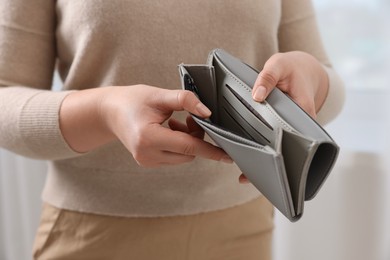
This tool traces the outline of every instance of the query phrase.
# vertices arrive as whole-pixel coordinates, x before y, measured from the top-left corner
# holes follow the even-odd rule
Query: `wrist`
[[[103,88],[83,90],[73,92],[64,99],[60,109],[60,126],[63,137],[71,148],[78,152],[87,152],[94,149],[115,139],[115,135],[112,133],[107,125],[107,120],[103,117],[100,104],[107,90]]]
[[[318,86],[317,90],[315,94],[315,107],[317,113],[322,107],[325,102],[326,99],[328,94],[329,84],[329,80],[328,75],[322,64],[319,64],[319,74],[318,72],[319,77]]]

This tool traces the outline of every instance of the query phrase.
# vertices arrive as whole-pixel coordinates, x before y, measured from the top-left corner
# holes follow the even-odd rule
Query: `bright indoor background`
[[[305,212],[303,217],[298,223],[291,223],[277,212],[275,220],[274,253],[274,260],[390,260],[390,178],[388,174],[390,167],[390,88],[390,32],[389,27],[390,0],[314,0],[318,18],[319,27],[328,53],[336,69],[344,80],[347,88],[347,100],[342,114],[326,128],[341,147],[340,157],[333,171],[317,197],[305,204]],[[40,196],[45,177],[46,166],[44,162],[27,159],[0,149],[0,260],[13,260],[30,259],[33,238],[38,224],[41,201]],[[60,84],[56,78],[55,85]]]

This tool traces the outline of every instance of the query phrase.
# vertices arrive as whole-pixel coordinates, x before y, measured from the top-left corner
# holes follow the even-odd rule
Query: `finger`
[[[132,152],[133,157],[137,163],[141,166],[154,168],[159,166],[164,165],[180,164],[192,161],[196,156],[180,154],[164,151],[153,146],[145,149],[135,150],[137,151]]]
[[[188,116],[186,120],[187,125],[173,118],[170,118],[168,122],[168,126],[173,130],[175,131],[179,131],[187,133],[195,137],[202,139],[204,138],[204,130],[193,120],[192,116]]]
[[[249,184],[250,182],[244,174],[241,174],[239,177],[239,183],[242,184]]]
[[[158,151],[158,152],[150,154],[150,153],[142,157],[135,158],[135,159],[139,165],[143,167],[154,168],[159,167],[163,165],[173,165],[186,163],[190,162],[195,159],[195,156],[192,156],[163,151]]]
[[[195,121],[192,117],[193,116],[188,116],[186,119],[187,126],[190,134],[195,137],[202,139],[204,138],[204,131]]]
[[[172,165],[187,163],[193,161],[195,158],[195,156],[186,155],[174,153],[172,152],[162,151],[162,153],[161,164]]]
[[[266,62],[263,69],[259,74],[257,78],[253,87],[252,94],[254,100],[260,102],[264,101],[269,94],[287,74],[286,67],[284,63],[283,54],[275,54]]]
[[[254,100],[262,103],[277,84],[279,82],[280,76],[277,70],[273,67],[267,67],[262,71],[261,71],[255,83],[255,85],[252,91],[252,95]]]
[[[186,124],[185,124],[174,118],[170,118],[168,121],[168,125],[170,128],[171,129],[175,131],[179,131],[187,133],[189,132],[189,129]]]
[[[159,97],[159,104],[156,105],[166,111],[168,110],[179,111],[185,110],[200,117],[205,118],[211,116],[211,111],[196,97],[194,93],[186,90],[164,90]]]
[[[222,161],[228,163],[233,163],[232,159],[220,148],[202,140],[185,133],[176,131],[166,128],[161,128],[159,135],[154,137],[159,139],[154,140],[161,151],[162,150],[172,152],[174,153],[192,156],[197,156],[208,159],[218,161]]]
[[[306,112],[314,119],[316,118],[316,112],[314,99],[311,98],[304,95],[291,95],[292,99]]]

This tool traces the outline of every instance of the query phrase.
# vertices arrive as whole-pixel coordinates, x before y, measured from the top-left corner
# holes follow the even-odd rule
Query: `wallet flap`
[[[222,133],[221,129],[204,120],[194,117],[197,122],[213,140],[217,144],[228,153],[245,175],[258,190],[281,212],[292,221],[299,219],[300,215],[296,215],[289,186],[288,179],[285,172],[284,163],[281,155],[276,153],[273,149],[267,146],[263,147],[250,141],[239,137],[231,138],[232,133]]]

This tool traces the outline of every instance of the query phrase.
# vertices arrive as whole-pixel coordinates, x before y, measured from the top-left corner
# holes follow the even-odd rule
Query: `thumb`
[[[263,69],[259,74],[253,87],[252,92],[252,96],[254,100],[259,102],[263,102],[269,94],[278,83],[284,77],[283,72],[284,70],[281,68],[282,64],[277,60],[279,60],[277,56],[278,55],[274,55],[266,62]]]
[[[278,70],[272,69],[264,68],[260,73],[256,81],[252,91],[252,96],[255,101],[259,102],[263,102],[269,94],[277,84],[279,82],[280,76],[277,71]]]
[[[205,118],[211,116],[211,111],[197,98],[195,94],[190,91],[186,90],[168,90],[160,96],[160,107],[165,110],[176,111],[180,111],[185,110],[200,117]]]

